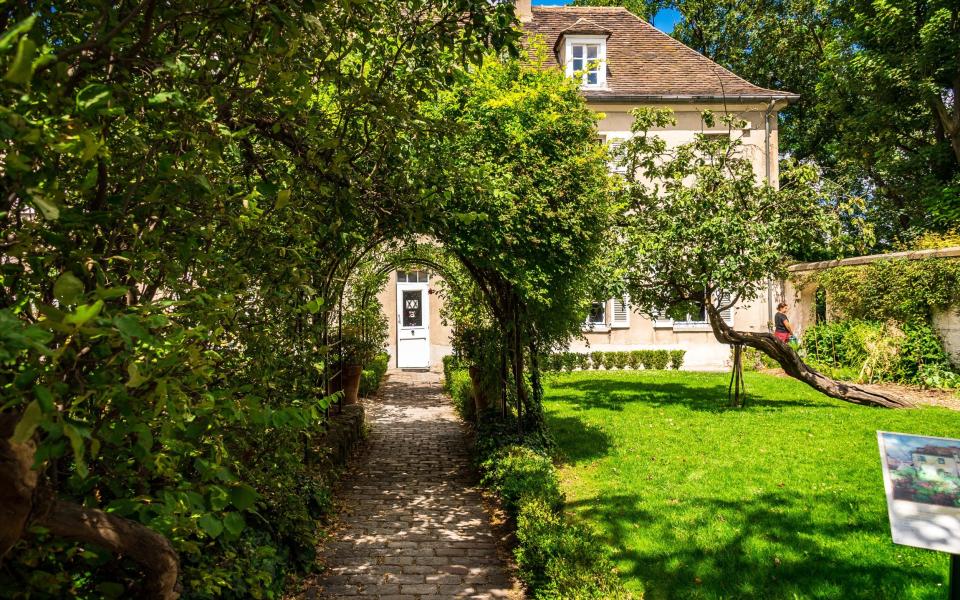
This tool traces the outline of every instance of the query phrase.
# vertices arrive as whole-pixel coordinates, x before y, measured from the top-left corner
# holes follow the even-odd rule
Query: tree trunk
[[[786,373],[828,396],[856,404],[892,408],[900,408],[913,406],[906,401],[870,391],[830,379],[806,365],[795,351],[787,344],[782,342],[770,333],[744,332],[736,331],[725,322],[717,309],[711,302],[707,302],[707,310],[713,332],[717,340],[724,344],[742,344],[760,351],[777,361]]]
[[[147,576],[147,580],[143,595],[152,600],[174,600],[180,596],[177,583],[179,568],[178,555],[165,537],[134,521],[75,504],[54,499],[43,502],[40,486],[41,477],[33,467],[36,450],[36,441],[32,439],[17,445],[9,440],[20,415],[8,414],[0,418],[0,562],[26,531],[29,524],[36,524],[46,528],[52,535],[73,541],[95,544],[115,553],[127,556],[140,564]]]

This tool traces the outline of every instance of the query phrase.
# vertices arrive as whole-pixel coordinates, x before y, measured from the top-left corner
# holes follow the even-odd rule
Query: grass
[[[876,435],[877,430],[960,437],[960,412],[931,408],[898,411],[859,407],[830,399],[793,380],[755,373],[746,373],[747,408],[725,408],[728,374],[665,371],[593,372],[552,375],[546,384],[546,408],[550,426],[566,462],[561,472],[570,511],[595,528],[608,545],[628,588],[650,600],[686,598],[946,599],[947,555],[892,544],[890,537]]]

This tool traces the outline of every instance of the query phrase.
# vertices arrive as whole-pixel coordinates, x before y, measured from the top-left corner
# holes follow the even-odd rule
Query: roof
[[[918,448],[913,452],[916,454],[921,454],[931,456],[935,456],[952,457],[956,454],[960,454],[960,447],[952,447],[932,446],[928,445],[923,447]]]
[[[757,101],[782,99],[795,100],[799,96],[786,92],[766,89],[752,84],[652,26],[621,7],[533,6],[532,19],[524,24],[525,31],[532,36],[542,36],[547,49],[557,48],[563,34],[595,32],[599,34],[609,33],[607,44],[607,90],[583,90],[585,98],[596,101],[699,100]],[[560,67],[555,51],[547,57],[547,66]]]

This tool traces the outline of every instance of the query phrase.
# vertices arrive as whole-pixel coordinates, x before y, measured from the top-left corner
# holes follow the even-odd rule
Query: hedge
[[[384,375],[387,370],[389,362],[389,355],[385,353],[379,353],[366,367],[362,372],[359,390],[359,395],[363,397],[371,396],[378,391]]]
[[[600,540],[586,527],[569,519],[564,512],[564,497],[560,487],[559,476],[549,454],[552,443],[543,435],[519,436],[515,421],[509,417],[501,419],[492,412],[481,418],[474,450],[482,476],[482,484],[498,495],[505,510],[514,521],[517,529],[517,545],[514,551],[520,575],[533,600],[560,600],[615,599],[628,597]],[[473,407],[471,381],[466,371],[458,369],[454,360],[444,360],[446,384],[456,407]]]
[[[649,350],[617,351],[595,351],[587,353],[569,352],[554,353],[544,358],[541,365],[544,371],[553,372],[594,369],[629,369],[637,370],[641,368],[651,370],[680,369],[683,364],[686,351],[682,350]]]

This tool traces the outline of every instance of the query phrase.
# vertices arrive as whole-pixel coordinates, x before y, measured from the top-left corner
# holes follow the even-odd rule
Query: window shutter
[[[608,167],[611,172],[623,174],[627,174],[627,166],[621,163],[621,157],[619,155],[619,150],[624,140],[620,139],[612,139],[609,144],[609,152],[611,156],[611,160],[608,164]]]
[[[734,316],[734,310],[732,306],[724,310],[720,311],[720,313],[723,319],[728,325],[733,326]],[[724,305],[730,302],[731,298],[729,293],[723,293],[721,297],[721,305]]]
[[[626,297],[614,298],[612,301],[612,312],[611,327],[620,328],[625,328],[629,327],[629,320],[630,312],[629,303]]]

